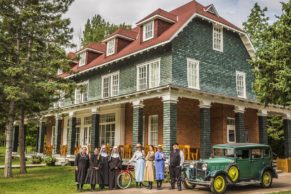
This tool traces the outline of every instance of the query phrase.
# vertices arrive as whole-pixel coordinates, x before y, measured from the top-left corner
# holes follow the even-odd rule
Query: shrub
[[[47,156],[49,157],[46,157],[44,161],[45,161],[45,163],[49,166],[54,166],[56,161],[56,158],[51,156]]]
[[[41,156],[33,155],[31,161],[32,159],[32,164],[40,164],[43,160]]]

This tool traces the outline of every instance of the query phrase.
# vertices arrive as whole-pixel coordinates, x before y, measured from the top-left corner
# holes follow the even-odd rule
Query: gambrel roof
[[[109,38],[121,33],[125,33],[133,38],[132,42],[120,51],[112,55],[108,56],[104,53],[88,64],[80,67],[77,65],[72,69],[75,73],[71,75],[62,75],[65,77],[70,77],[81,74],[112,63],[132,56],[137,54],[159,46],[164,45],[172,41],[187,25],[191,21],[196,17],[201,18],[210,22],[223,26],[225,29],[233,31],[239,34],[250,56],[253,57],[255,54],[255,50],[253,46],[245,32],[241,29],[217,14],[209,13],[209,8],[213,9],[212,5],[208,6],[204,6],[194,0],[193,0],[188,3],[177,8],[169,12],[159,9],[150,14],[138,22],[138,26],[130,30],[120,30],[109,36]],[[162,17],[174,22],[172,22],[170,27],[166,30],[159,36],[144,42],[141,41],[142,35],[142,30],[139,25],[153,17],[158,17],[159,19]]]

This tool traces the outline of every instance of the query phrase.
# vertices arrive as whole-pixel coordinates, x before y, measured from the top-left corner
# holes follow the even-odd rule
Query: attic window
[[[205,10],[206,11],[211,13],[217,16],[219,16],[217,11],[214,5],[212,4],[208,6],[207,6]]]
[[[143,41],[146,41],[152,39],[154,36],[154,21],[151,21],[143,25]]]
[[[79,65],[80,67],[85,65],[86,63],[86,52],[84,52],[80,54],[79,57],[80,57],[79,61]]]
[[[113,55],[115,52],[115,39],[111,39],[113,40],[109,40],[107,43],[107,56]]]

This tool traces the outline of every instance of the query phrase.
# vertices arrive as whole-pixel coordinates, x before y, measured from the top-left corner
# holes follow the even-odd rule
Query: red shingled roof
[[[122,28],[120,28],[113,33],[104,39],[106,40],[116,35],[124,36],[131,39],[135,40],[137,36],[138,32],[135,31]]]
[[[131,54],[148,48],[170,40],[177,32],[185,26],[185,24],[195,13],[212,20],[216,21],[236,30],[243,32],[242,30],[234,25],[223,18],[210,13],[204,10],[206,7],[197,2],[193,0],[192,1],[175,9],[170,12],[165,11],[160,9],[151,14],[142,20],[142,21],[158,13],[168,17],[178,16],[178,20],[167,30],[158,37],[149,40],[145,42],[141,42],[141,35],[136,36],[136,40],[131,43],[126,47],[119,52],[107,57],[105,53],[100,56],[87,65],[79,67],[77,64],[72,70],[76,73],[81,72],[94,67],[99,66],[106,63],[110,63],[111,61],[119,59],[119,58],[127,56]],[[136,27],[130,31],[133,35],[133,32],[140,33],[140,28]],[[120,30],[114,33],[125,33],[125,30]],[[129,35],[129,30],[127,31],[127,35]],[[101,47],[104,49],[106,47]]]
[[[152,17],[156,15],[158,15],[173,21],[176,22],[177,20],[177,15],[175,15],[171,13],[159,8],[160,9],[158,9],[144,18],[138,22],[136,23],[139,24]]]
[[[90,43],[85,46],[78,51],[79,54],[80,52],[86,49],[90,49],[94,50],[98,52],[104,53],[106,49],[106,44],[102,43],[101,43],[94,42]]]

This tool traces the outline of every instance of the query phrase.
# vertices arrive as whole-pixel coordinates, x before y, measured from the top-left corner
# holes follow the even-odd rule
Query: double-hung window
[[[245,74],[244,72],[236,71],[236,84],[237,96],[242,98],[246,98],[246,85]]]
[[[80,84],[79,84],[75,90],[75,104],[82,103],[88,101],[88,86],[89,86],[88,82]]]
[[[149,139],[148,144],[151,145],[158,145],[158,115],[152,115],[150,116],[149,117]]]
[[[215,24],[213,24],[213,49],[218,51],[223,52],[223,27],[219,26]]]
[[[108,41],[107,44],[107,56],[113,55],[115,52],[115,39],[112,39]]]
[[[154,60],[137,66],[137,89],[138,91],[143,90],[150,88],[158,87],[160,84],[160,59],[156,60]]]
[[[79,66],[84,66],[86,63],[86,52],[84,52],[80,54],[79,57],[80,58],[79,61]]]
[[[151,21],[143,25],[143,41],[146,41],[152,39],[154,36],[154,21]]]
[[[119,72],[114,72],[116,73],[109,74],[102,77],[102,97],[105,98],[109,97],[116,96],[119,94]]]
[[[196,60],[187,58],[187,76],[188,86],[189,88],[200,89],[199,67],[200,62]]]

